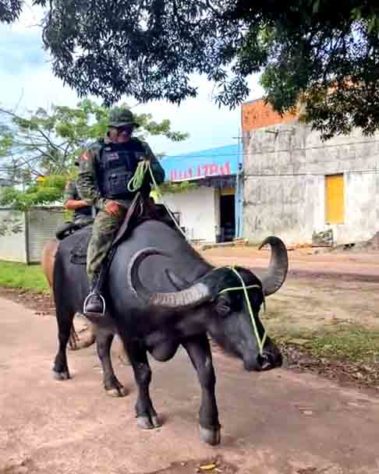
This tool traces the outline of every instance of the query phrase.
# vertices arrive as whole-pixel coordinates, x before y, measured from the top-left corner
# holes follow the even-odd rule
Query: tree
[[[10,23],[16,20],[21,12],[22,4],[22,0],[0,0],[0,22]]]
[[[41,108],[25,117],[21,117],[9,111],[0,108],[0,171],[4,174],[13,182],[15,186],[5,188],[1,193],[0,204],[13,206],[20,209],[26,209],[34,205],[57,201],[62,197],[66,180],[75,173],[74,161],[88,144],[105,135],[107,129],[109,109],[89,100],[82,100],[77,107],[53,106],[50,112]],[[187,135],[180,132],[173,131],[169,120],[155,122],[150,114],[139,114],[134,116],[140,126],[136,131],[135,135],[144,138],[150,135],[163,135],[174,141],[183,140]]]
[[[81,95],[94,94],[101,97],[108,103],[116,102],[123,94],[130,95],[143,102],[162,98],[175,103],[196,95],[197,91],[191,80],[192,73],[201,73],[216,84],[215,101],[234,108],[249,95],[246,78],[253,73],[262,72],[262,82],[267,94],[267,99],[277,111],[283,112],[296,106],[299,100],[303,102],[304,118],[327,137],[359,127],[368,135],[378,129],[379,75],[379,3],[368,0],[346,0],[337,4],[328,0],[108,0],[100,2],[88,2],[84,0],[34,0],[46,9],[43,34],[45,44],[52,54],[54,74],[63,79]]]

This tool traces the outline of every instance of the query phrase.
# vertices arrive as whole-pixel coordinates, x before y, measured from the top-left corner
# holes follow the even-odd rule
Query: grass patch
[[[324,331],[314,337],[309,341],[308,346],[312,353],[319,357],[325,357],[337,359],[345,359],[354,362],[375,361],[379,362],[379,331],[375,330],[369,330],[359,326],[350,325],[340,327],[336,329]]]
[[[48,284],[42,271],[41,265],[28,265],[20,263],[0,261],[0,286],[33,291],[40,293],[48,292]]]
[[[280,343],[296,345],[303,348],[316,357],[342,361],[379,363],[379,330],[369,329],[357,325],[342,323],[313,331],[290,330],[289,332],[281,331],[272,331],[274,337]]]

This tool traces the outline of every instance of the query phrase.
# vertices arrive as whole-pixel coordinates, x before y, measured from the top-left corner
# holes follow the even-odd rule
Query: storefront
[[[189,182],[195,185],[182,192],[172,193],[165,193],[164,198],[165,202],[175,214],[190,240],[202,242],[221,242],[230,241],[241,234],[241,210],[242,206],[239,174],[241,159],[238,144],[205,150],[202,150],[186,154],[164,157],[161,161],[166,173],[166,180],[174,183]]]

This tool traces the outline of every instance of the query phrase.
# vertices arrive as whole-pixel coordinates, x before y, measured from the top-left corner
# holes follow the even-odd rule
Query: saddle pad
[[[121,235],[116,238],[116,246],[128,237],[134,228],[147,220],[159,220],[175,230],[178,230],[175,224],[172,220],[164,206],[156,205],[153,209],[153,213],[137,218],[133,218],[125,219]],[[92,233],[92,226],[81,231],[81,238],[74,246],[71,251],[71,261],[73,264],[86,265],[88,244]]]
[[[88,246],[92,233],[92,227],[81,232],[82,239],[81,237],[71,250],[71,263],[81,265],[86,265],[87,257],[87,250]]]

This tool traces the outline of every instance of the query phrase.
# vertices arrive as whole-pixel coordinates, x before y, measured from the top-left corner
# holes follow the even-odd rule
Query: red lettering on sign
[[[212,164],[210,165],[209,166],[209,175],[215,175],[219,174],[219,166],[216,164]]]
[[[226,162],[221,168],[221,173],[219,174],[224,175],[230,175],[231,173],[230,167],[230,163],[228,162]]]
[[[182,170],[175,169],[171,170],[170,175],[171,181],[178,181],[204,177],[211,176],[222,176],[231,175],[231,171],[230,162],[228,161],[223,164],[219,165],[215,163],[209,163],[192,167]]]
[[[203,176],[207,176],[209,175],[209,171],[210,165],[206,164],[205,165],[201,165],[203,166],[201,167],[203,171],[202,174]]]

